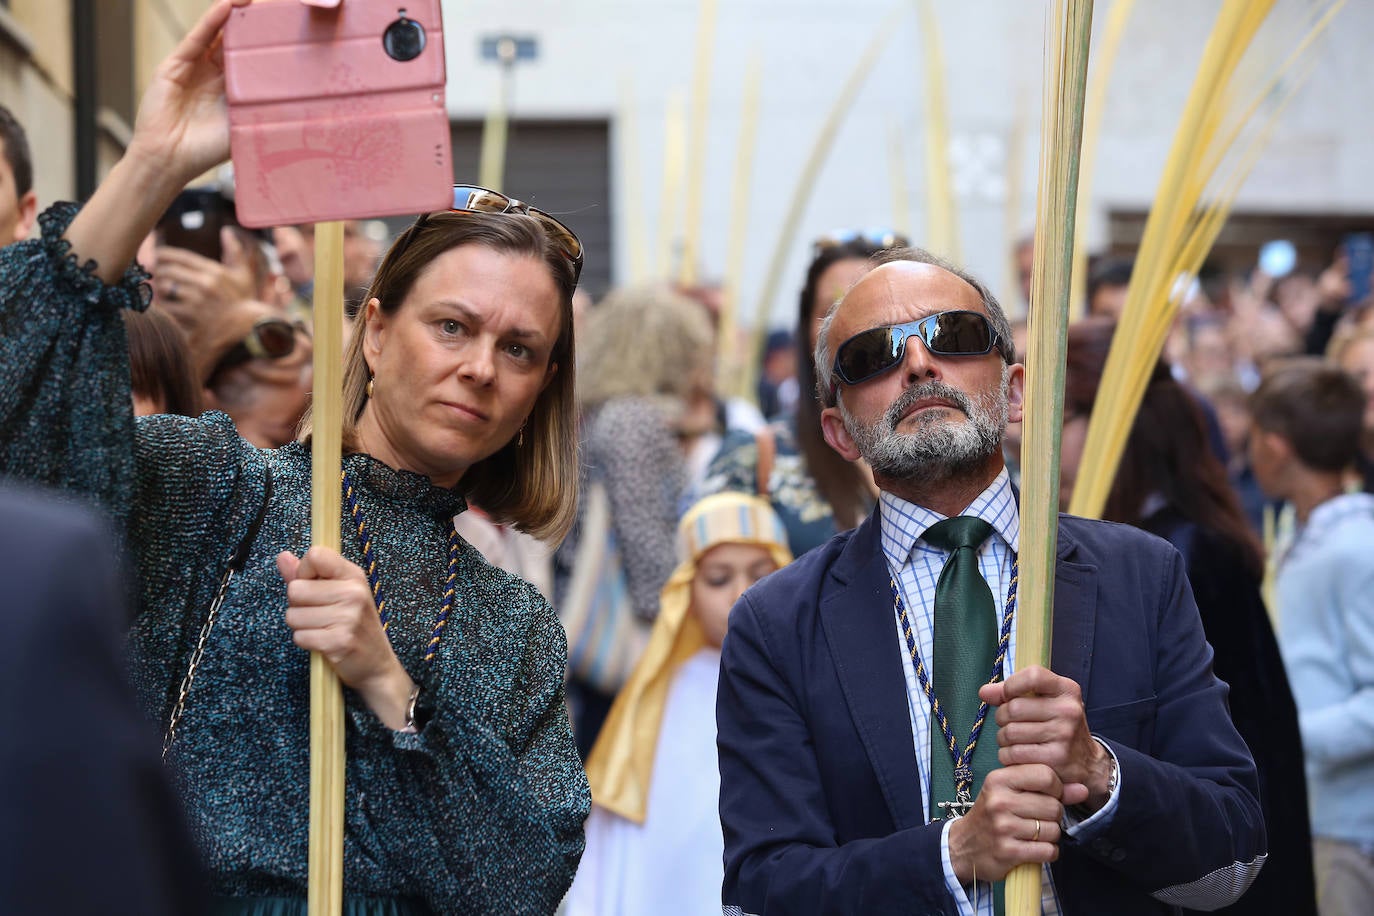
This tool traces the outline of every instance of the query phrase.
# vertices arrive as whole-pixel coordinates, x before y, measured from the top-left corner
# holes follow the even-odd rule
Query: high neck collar
[[[428,477],[414,472],[395,469],[365,453],[355,453],[344,456],[343,465],[356,487],[403,507],[409,507],[443,522],[466,509],[466,500],[458,488],[446,488],[434,485]]]

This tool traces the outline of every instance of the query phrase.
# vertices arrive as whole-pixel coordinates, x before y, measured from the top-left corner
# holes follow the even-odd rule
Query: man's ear
[[[1006,384],[1006,393],[1008,408],[1008,422],[1013,423],[1022,421],[1024,415],[1025,369],[1023,364],[1017,363],[1009,366]]]
[[[1260,436],[1267,452],[1274,458],[1275,462],[1285,467],[1296,458],[1296,451],[1292,442],[1277,431],[1257,429],[1252,434]]]
[[[37,216],[37,201],[36,192],[30,190],[19,199],[19,217],[13,241],[22,241],[28,238]]]
[[[826,407],[821,414],[821,423],[823,435],[827,443],[839,454],[848,461],[856,461],[861,457],[852,437],[845,424],[838,407]]]

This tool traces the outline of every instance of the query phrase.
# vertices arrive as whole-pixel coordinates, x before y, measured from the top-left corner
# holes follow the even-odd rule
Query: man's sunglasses
[[[978,356],[987,354],[995,348],[1004,352],[1002,338],[995,332],[987,316],[978,312],[957,310],[937,313],[905,324],[868,329],[850,337],[838,348],[833,368],[834,376],[848,385],[856,385],[890,370],[902,363],[908,338],[918,338],[930,353],[939,356]]]
[[[480,187],[459,185],[453,188],[453,201],[449,212],[467,212],[496,214],[513,213],[527,215],[535,219],[572,265],[574,272],[574,285],[579,281],[584,259],[583,246],[576,234],[568,227],[552,215],[499,192]],[[430,214],[422,214],[410,228],[398,254],[405,249],[418,231],[428,220]]]

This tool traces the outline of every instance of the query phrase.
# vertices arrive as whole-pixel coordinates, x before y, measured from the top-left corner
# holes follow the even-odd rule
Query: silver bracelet
[[[415,734],[419,730],[416,723],[416,713],[417,703],[422,690],[421,685],[415,684],[412,688],[408,698],[407,707],[404,724],[400,731],[404,733]]]

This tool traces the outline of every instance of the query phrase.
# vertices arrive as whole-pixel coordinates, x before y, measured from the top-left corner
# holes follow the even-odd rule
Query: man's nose
[[[906,337],[902,362],[902,368],[908,385],[924,380],[942,378],[939,362],[916,335]]]

